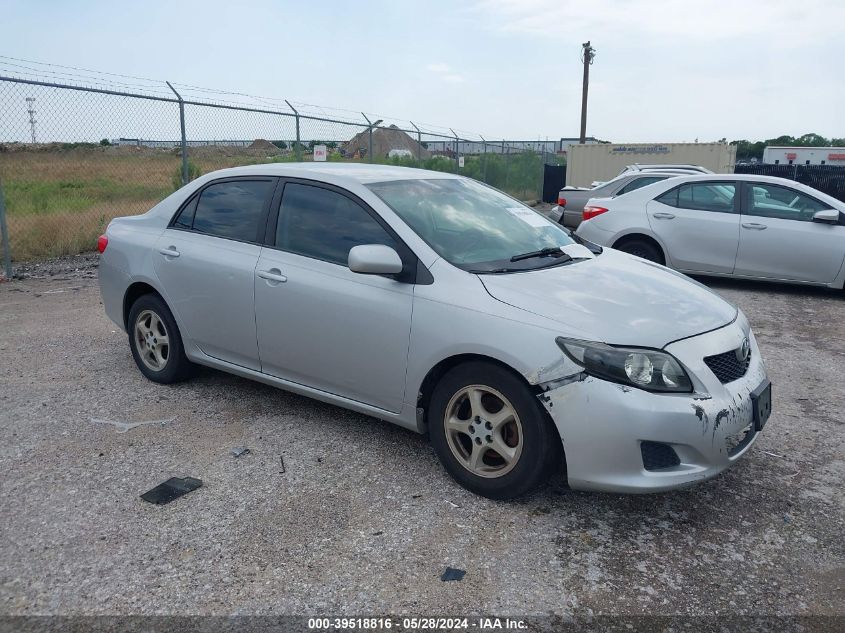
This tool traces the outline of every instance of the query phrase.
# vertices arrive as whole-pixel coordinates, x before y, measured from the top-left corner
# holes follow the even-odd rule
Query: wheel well
[[[618,239],[611,247],[618,249],[625,244],[630,242],[639,241],[647,243],[655,247],[660,256],[661,260],[660,263],[665,265],[666,259],[663,249],[659,243],[653,238],[644,234],[628,234]]]
[[[129,286],[125,294],[123,302],[123,319],[124,325],[128,330],[128,316],[132,306],[139,297],[148,294],[153,294],[163,299],[156,289],[144,282],[136,282]]]
[[[532,393],[539,394],[542,390],[534,385],[530,385],[521,374],[505,363],[488,356],[477,354],[460,354],[442,360],[430,370],[424,379],[420,387],[417,402],[417,406],[423,410],[426,416],[434,389],[441,377],[456,366],[469,362],[485,362],[496,365],[518,377]]]

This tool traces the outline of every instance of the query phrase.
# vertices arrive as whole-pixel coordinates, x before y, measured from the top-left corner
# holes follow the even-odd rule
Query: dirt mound
[[[248,147],[249,149],[277,153],[280,151],[278,147],[269,141],[264,139],[255,139]]]
[[[373,155],[379,157],[386,157],[391,150],[408,150],[415,159],[421,152],[422,159],[428,158],[432,155],[427,149],[420,147],[416,140],[395,125],[384,128],[373,129],[372,139]],[[369,146],[369,135],[368,130],[364,130],[355,136],[342,147],[347,155],[352,155],[361,150],[367,151]]]

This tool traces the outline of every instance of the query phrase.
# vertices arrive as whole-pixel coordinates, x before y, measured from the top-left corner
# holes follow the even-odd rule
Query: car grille
[[[738,379],[744,376],[750,364],[751,358],[750,352],[745,360],[740,360],[736,350],[732,350],[724,353],[707,357],[703,359],[706,364],[722,383],[728,383]]]

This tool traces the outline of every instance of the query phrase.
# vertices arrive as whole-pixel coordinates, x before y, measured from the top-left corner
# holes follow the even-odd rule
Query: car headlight
[[[583,367],[588,374],[615,382],[634,386],[645,390],[664,392],[692,392],[692,384],[690,378],[677,360],[668,353],[652,349],[616,347],[601,343],[557,337],[556,342],[563,352],[572,360]]]

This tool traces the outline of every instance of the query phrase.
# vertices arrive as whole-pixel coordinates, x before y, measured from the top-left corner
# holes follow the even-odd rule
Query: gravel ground
[[[807,614],[845,615],[843,537],[845,298],[841,293],[749,283],[706,282],[749,314],[775,385],[775,411],[758,443],[734,469],[695,488],[647,497],[570,492],[561,476],[532,497],[509,503],[492,502],[465,492],[447,477],[424,438],[376,420],[215,371],[203,370],[192,382],[164,387],[145,380],[133,364],[124,334],[103,316],[91,257],[61,259],[24,272],[24,278],[0,285],[0,561],[0,615],[55,614],[554,614],[579,618],[596,614],[780,615]],[[201,477],[204,486],[164,507],[144,503],[138,495],[173,475]],[[467,570],[462,582],[440,582],[445,566]],[[120,422],[162,421],[124,431],[91,418]],[[252,452],[235,459],[229,450],[242,444]]]

